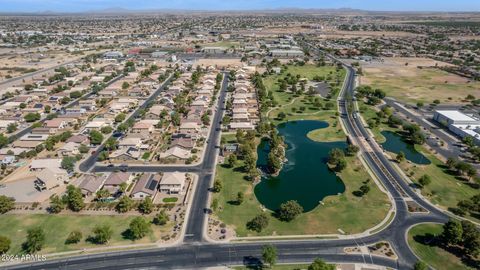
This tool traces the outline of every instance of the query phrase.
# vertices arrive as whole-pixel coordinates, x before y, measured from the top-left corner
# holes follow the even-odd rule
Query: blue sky
[[[367,10],[400,11],[480,11],[480,0],[0,0],[0,12],[31,11],[43,11],[47,10],[56,11],[68,11],[72,12],[104,9],[113,7],[137,10],[160,9],[183,9],[206,10],[235,10],[258,9],[268,9],[292,7],[297,8],[351,8]]]

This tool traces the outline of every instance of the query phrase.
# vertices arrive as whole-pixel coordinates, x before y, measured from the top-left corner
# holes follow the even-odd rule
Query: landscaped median
[[[209,236],[213,239],[223,239],[220,234],[227,238],[240,237],[303,235],[316,236],[362,233],[382,222],[392,207],[387,195],[378,188],[356,155],[345,156],[346,167],[336,173],[337,179],[344,188],[339,191],[314,202],[314,207],[305,211],[288,221],[275,209],[262,204],[265,198],[257,198],[263,193],[256,189],[259,178],[254,182],[245,160],[240,153],[237,158],[231,160],[227,156],[224,164],[217,166],[215,181],[219,183],[214,189],[212,204],[213,214],[209,220]],[[311,157],[319,167],[326,166],[326,157],[329,145],[337,147],[346,147],[346,136],[342,131],[337,112],[335,98],[338,90],[327,100],[307,93],[295,94],[288,91],[281,90],[277,81],[288,73],[302,77],[313,78],[318,74],[322,76],[329,75],[336,79],[335,66],[318,67],[310,65],[300,66],[289,66],[281,75],[270,75],[263,79],[267,90],[273,97],[277,105],[268,111],[268,119],[281,128],[298,120],[299,128],[308,122],[324,123],[322,127],[301,135],[295,133],[289,135],[308,143],[305,145],[315,146],[315,141],[327,150]],[[270,186],[283,185],[288,181],[293,193],[304,192],[304,196],[310,196],[316,190],[294,190],[299,188],[292,179],[283,179],[280,171],[280,179],[272,180],[263,176],[261,181],[276,181],[265,185]],[[299,175],[295,177],[307,177],[306,181],[316,182],[320,184],[332,185],[330,176],[318,174],[306,176]],[[222,143],[234,144],[238,142],[235,135],[224,135]],[[260,231],[251,227],[252,220],[260,216],[258,223],[267,223]],[[253,151],[257,157],[262,149],[256,149],[262,138],[257,134]],[[289,164],[287,170],[292,169],[292,163],[297,166],[300,158],[292,158],[287,154]],[[290,145],[286,135],[287,151],[294,151],[299,145]],[[342,68],[338,80],[343,82],[344,73]],[[325,193],[320,186],[317,193]],[[275,195],[275,190],[271,190],[267,193]],[[316,120],[302,122],[301,120]]]

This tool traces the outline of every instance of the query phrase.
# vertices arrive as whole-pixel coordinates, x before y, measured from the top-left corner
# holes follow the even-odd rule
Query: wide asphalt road
[[[345,97],[351,96],[354,88],[355,73],[352,67],[344,65],[348,72],[341,97],[338,101],[342,114],[342,120],[353,140],[360,145],[362,154],[370,167],[391,195],[394,201],[396,212],[394,219],[387,227],[379,232],[366,236],[345,239],[325,240],[293,240],[273,241],[267,242],[277,247],[280,263],[289,263],[308,262],[318,257],[322,258],[330,262],[365,263],[375,264],[397,269],[411,269],[417,259],[407,245],[406,233],[410,226],[425,222],[445,222],[449,216],[438,210],[416,194],[385,157],[382,151],[372,139],[369,143],[365,140],[369,135],[358,117],[353,117],[346,104],[353,101]],[[157,248],[145,250],[111,252],[103,254],[79,256],[75,257],[6,267],[7,269],[159,269],[198,268],[225,265],[254,264],[259,262],[261,257],[261,248],[266,242],[244,243],[212,244],[204,241],[203,236],[205,216],[203,209],[207,207],[208,195],[212,180],[212,174],[215,163],[215,156],[218,151],[215,147],[220,134],[215,127],[220,125],[221,109],[216,113],[205,158],[202,164],[193,168],[199,169],[200,178],[192,203],[192,210],[186,225],[186,236],[182,245],[166,248]],[[399,259],[395,260],[375,256],[370,254],[362,255],[348,255],[343,252],[345,247],[372,244],[380,241],[387,241],[391,243]],[[430,212],[421,214],[408,212],[404,199],[413,200]],[[223,110],[223,101],[225,97],[226,80],[225,78],[220,97],[220,105]]]

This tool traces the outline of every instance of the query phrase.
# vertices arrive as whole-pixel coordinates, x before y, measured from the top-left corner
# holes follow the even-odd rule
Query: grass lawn
[[[409,162],[401,162],[400,167],[411,180],[415,182],[423,175],[426,174],[430,176],[432,180],[431,184],[422,189],[422,194],[426,196],[432,202],[446,209],[450,207],[455,207],[459,201],[466,199],[478,194],[479,190],[472,187],[464,179],[458,178],[455,175],[449,174],[442,161],[440,160],[426,148],[422,146],[416,145],[415,147],[417,151],[421,153],[432,162],[428,165],[420,165]],[[386,130],[393,131],[398,131],[398,129],[392,128],[382,122],[378,127],[371,129],[378,143],[382,143],[385,141],[385,137],[379,132]],[[366,105],[360,105],[360,110],[365,121],[372,118],[376,117],[373,107]],[[473,220],[478,221],[480,220],[474,217],[469,217]],[[395,157],[397,153],[391,153],[391,157]]]
[[[340,195],[330,196],[324,199],[323,203],[310,212],[304,213],[291,222],[282,222],[271,216],[269,226],[260,233],[247,230],[245,223],[263,211],[253,191],[253,186],[251,182],[244,179],[244,175],[241,171],[243,164],[240,160],[235,168],[227,168],[221,165],[217,166],[217,178],[223,180],[223,188],[220,192],[213,195],[221,207],[215,212],[223,222],[234,227],[238,236],[292,235],[301,234],[338,234],[340,229],[349,234],[362,232],[381,222],[385,217],[390,207],[387,196],[378,189],[372,180],[369,184],[372,190],[362,198],[355,197],[352,192],[358,189],[369,176],[358,159],[351,157],[347,160],[349,166],[339,175],[346,186],[346,191]],[[230,204],[227,202],[235,199],[239,191],[244,191],[245,199],[241,205]],[[272,214],[267,209],[267,213]]]
[[[12,241],[11,248],[8,252],[10,254],[18,254],[22,252],[21,244],[26,240],[27,230],[38,225],[45,231],[46,239],[44,247],[40,252],[41,254],[67,251],[106,246],[124,245],[140,243],[154,243],[171,230],[171,222],[164,226],[151,225],[152,232],[142,239],[136,241],[132,241],[124,238],[122,234],[128,227],[130,222],[135,216],[121,216],[65,215],[31,214],[18,214],[14,215],[6,214],[0,216],[0,235],[9,237]],[[113,231],[112,240],[106,245],[97,245],[84,240],[92,233],[93,228],[98,225],[106,225],[110,225]],[[69,233],[75,230],[81,231],[83,235],[83,239],[77,244],[67,245],[64,243]]]
[[[164,197],[163,202],[168,203],[174,203],[178,201],[178,198],[176,197],[167,197],[169,198],[165,198]]]
[[[469,80],[442,70],[431,68],[426,68],[420,69],[401,65],[396,68],[389,67],[383,68],[364,69],[364,76],[362,79],[363,84],[371,85],[374,88],[378,88],[384,90],[388,96],[394,97],[398,100],[414,104],[421,101],[427,104],[433,102],[433,100],[438,99],[443,103],[454,102],[460,102],[469,94],[480,97],[480,82],[470,82]]]
[[[400,166],[415,183],[422,175],[426,174],[430,176],[432,180],[431,184],[422,189],[422,194],[426,196],[430,201],[443,207],[444,208],[455,207],[459,201],[469,198],[479,193],[479,190],[470,186],[467,181],[454,175],[448,173],[448,170],[440,160],[423,147],[416,145],[416,149],[426,156],[432,163],[431,164],[422,166],[410,163],[404,162]],[[478,219],[470,217],[475,220],[478,221]]]
[[[408,243],[411,248],[416,255],[423,261],[436,269],[474,269],[468,267],[462,263],[461,259],[439,247],[433,246],[428,245],[419,241],[419,238],[431,236],[440,234],[442,231],[442,225],[438,224],[421,224],[413,227],[409,230],[408,235]]]

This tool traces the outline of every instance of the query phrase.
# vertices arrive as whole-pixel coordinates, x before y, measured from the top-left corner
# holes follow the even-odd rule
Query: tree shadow
[[[134,236],[133,235],[132,231],[130,229],[126,229],[126,230],[121,233],[121,234],[124,239],[133,241],[136,240]]]
[[[263,269],[263,264],[261,260],[261,259],[258,258],[253,256],[244,256],[243,259],[243,265],[248,269],[256,270],[260,270]]]
[[[422,235],[416,235],[412,238],[418,243],[432,247],[436,247],[440,248],[449,253],[455,256],[461,260],[463,264],[474,269],[480,269],[480,261],[465,254],[465,251],[459,246],[445,245],[444,241],[439,237],[429,233]]]
[[[231,205],[237,205],[237,206],[241,204],[237,201],[235,200],[230,200],[226,202]]]

